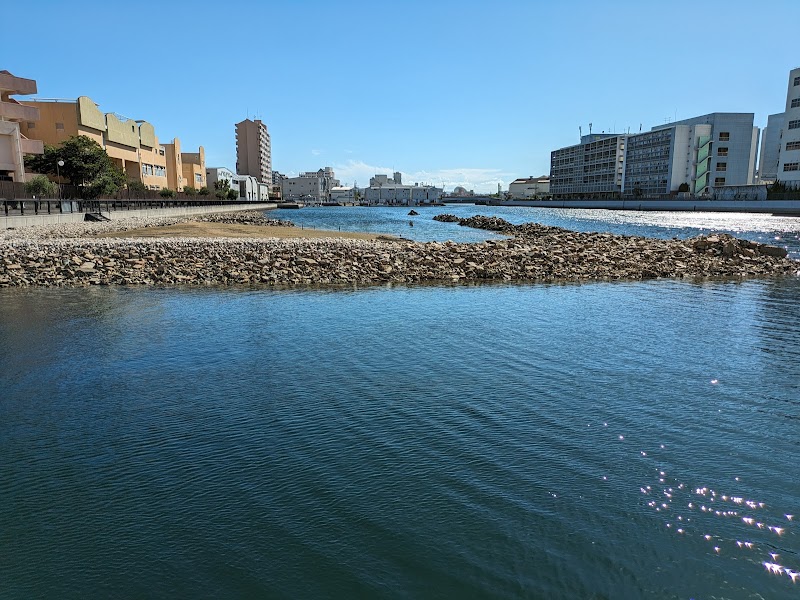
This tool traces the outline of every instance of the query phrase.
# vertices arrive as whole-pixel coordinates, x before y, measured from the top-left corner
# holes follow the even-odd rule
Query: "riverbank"
[[[701,236],[688,240],[665,240],[597,233],[582,233],[534,224],[512,226],[497,218],[473,217],[464,225],[500,231],[514,237],[477,243],[432,242],[426,243],[384,239],[312,238],[301,230],[293,237],[269,236],[270,225],[260,225],[264,238],[131,237],[144,223],[86,224],[90,229],[78,232],[57,226],[46,231],[15,230],[15,236],[0,240],[0,286],[173,285],[299,285],[490,281],[526,281],[537,282],[626,280],[662,278],[741,278],[798,274],[800,263],[787,258],[783,249],[722,235]],[[271,221],[262,216],[227,216],[238,226]],[[127,227],[125,237],[98,237],[112,232],[112,226]],[[148,222],[149,226],[175,226],[162,220]]]

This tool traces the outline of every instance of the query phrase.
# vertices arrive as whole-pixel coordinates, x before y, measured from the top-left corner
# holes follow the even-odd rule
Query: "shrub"
[[[230,200],[237,200],[239,196],[237,190],[233,189],[229,189],[227,192],[227,199]]]
[[[196,189],[191,186],[187,186],[189,187],[185,187],[183,191],[185,195],[190,196],[194,196],[198,193]]]
[[[25,191],[30,194],[42,198],[54,198],[58,197],[58,185],[50,181],[45,175],[36,175],[27,182],[25,184]]]
[[[168,188],[162,188],[159,193],[159,195],[163,198],[174,198],[176,194],[175,191]]]
[[[208,187],[202,186],[198,191],[198,195],[203,196],[208,196],[210,193]]]

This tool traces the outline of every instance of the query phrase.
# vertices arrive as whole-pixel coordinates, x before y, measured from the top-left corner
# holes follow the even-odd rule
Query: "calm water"
[[[784,569],[800,570],[800,279],[695,284],[669,281],[558,286],[410,287],[324,290],[156,289],[0,290],[0,598],[754,598],[798,598],[800,587]]]
[[[444,207],[412,207],[421,215],[409,216],[409,207],[312,207],[295,210],[286,209],[270,211],[269,215],[294,221],[297,225],[321,229],[378,232],[390,234],[420,241],[452,241],[474,242],[497,236],[487,232],[462,227],[454,223],[440,223],[432,219],[435,215],[445,213],[455,214],[463,218],[478,214],[499,216],[515,224],[534,222],[579,231],[592,232],[596,231],[661,238],[686,238],[712,232],[724,232],[755,241],[786,247],[793,258],[800,259],[800,218],[742,213],[708,213],[556,209],[462,205],[448,205]]]

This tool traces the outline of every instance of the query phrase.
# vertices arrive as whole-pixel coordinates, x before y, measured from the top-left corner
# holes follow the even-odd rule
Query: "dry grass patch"
[[[377,234],[304,229],[299,227],[265,226],[204,222],[187,222],[173,225],[156,227],[149,227],[99,234],[95,237],[112,238],[170,238],[174,237],[187,238],[245,238],[249,239],[266,238],[279,238],[283,239],[296,238],[306,239],[324,238],[363,239],[367,240],[386,239],[395,239],[384,234]]]

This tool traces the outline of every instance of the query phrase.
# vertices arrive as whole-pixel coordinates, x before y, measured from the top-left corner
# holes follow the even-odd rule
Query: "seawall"
[[[112,219],[128,217],[182,217],[205,214],[211,214],[247,210],[268,210],[277,208],[276,203],[244,203],[235,205],[179,207],[105,211],[102,213]],[[63,213],[32,215],[0,216],[0,229],[17,228],[29,226],[84,222],[85,215],[82,211],[73,213]]]
[[[781,215],[800,216],[800,200],[705,200],[701,199],[675,200],[650,199],[606,200],[518,200],[504,201],[492,199],[491,205],[498,206],[521,206],[547,208],[604,209],[615,210],[714,212],[740,212],[763,213]]]

